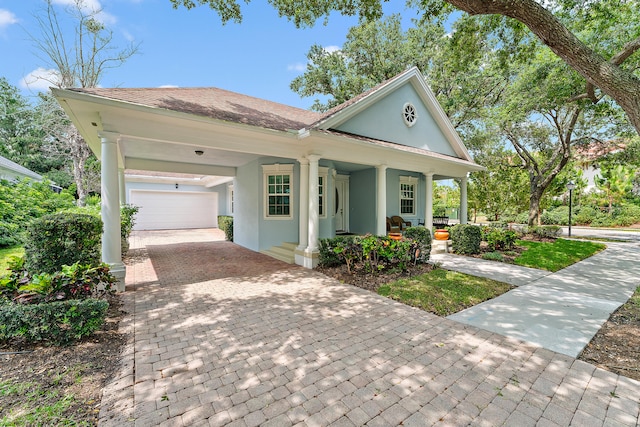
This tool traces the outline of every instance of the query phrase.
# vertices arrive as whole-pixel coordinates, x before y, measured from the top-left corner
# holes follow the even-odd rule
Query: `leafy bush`
[[[128,239],[135,224],[135,217],[139,210],[139,207],[134,205],[129,204],[121,205],[120,211],[121,213],[121,238],[125,240]]]
[[[476,254],[480,252],[480,244],[482,240],[482,235],[481,228],[477,226],[469,224],[457,224],[450,229],[450,233],[452,242],[452,249],[454,253],[463,254]]]
[[[543,212],[541,216],[541,223],[545,225],[568,225],[568,218],[569,210],[568,206],[559,206],[552,209],[548,209]],[[572,216],[572,222],[573,220],[573,214]]]
[[[330,239],[322,239],[320,243],[320,265],[327,266],[346,264],[349,272],[353,273],[360,269],[370,273],[374,273],[385,270],[391,270],[395,269],[406,270],[411,262],[415,263],[420,261],[420,250],[421,244],[416,240],[404,238],[400,240],[392,239],[386,236],[378,236],[369,235],[365,236],[340,236]]]
[[[67,344],[77,339],[90,335],[98,329],[104,322],[108,307],[108,302],[104,300],[92,299],[84,300],[70,300],[28,305],[14,303],[0,300],[0,340],[8,340],[14,338],[22,338],[30,342],[46,341],[60,345]]]
[[[225,240],[233,242],[233,216],[218,215],[218,226],[225,234]]]
[[[323,238],[319,240],[319,265],[325,267],[330,267],[342,264],[344,262],[339,255],[335,252],[335,248],[343,244],[343,242],[351,242],[351,244],[356,236],[337,236],[333,238]]]
[[[43,273],[31,275],[24,269],[24,259],[16,257],[10,264],[10,274],[0,279],[0,297],[24,304],[28,304],[75,299],[99,298],[113,292],[112,288],[117,279],[110,273],[109,265],[104,264],[94,267],[77,263],[70,266],[63,266],[61,270],[53,274]]]
[[[483,240],[485,240],[492,251],[503,250],[511,250],[513,247],[518,237],[518,235],[515,231],[508,229],[497,228],[493,227],[489,227],[489,230],[483,232]]]
[[[414,227],[409,227],[405,230],[404,237],[408,239],[412,240],[416,242],[418,246],[416,254],[416,261],[422,263],[428,263],[431,251],[432,242],[432,238],[431,233],[429,229],[423,226],[416,226]]]
[[[102,221],[94,216],[85,214],[59,213],[44,216],[33,221],[26,230],[25,242],[26,270],[32,273],[54,273],[61,269],[63,265],[72,265],[76,263],[85,264],[96,266],[100,264],[100,258],[102,226]]]
[[[557,238],[562,235],[562,227],[555,225],[546,225],[544,226],[538,226],[530,227],[527,232],[531,234],[535,235],[541,238],[549,238],[553,239]]]
[[[0,248],[8,247],[15,245],[19,242],[18,231],[18,225],[1,221],[0,222]]]

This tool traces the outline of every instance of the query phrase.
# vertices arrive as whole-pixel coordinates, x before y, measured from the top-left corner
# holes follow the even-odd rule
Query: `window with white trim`
[[[406,176],[400,176],[400,215],[415,216],[416,214],[416,199],[417,183],[418,179],[416,177]]]
[[[328,183],[327,179],[328,173],[328,168],[324,167],[319,167],[318,184],[318,190],[319,202],[318,209],[319,217],[326,218],[327,216],[326,194],[328,190]]]
[[[287,219],[293,217],[293,165],[289,164],[277,164],[273,165],[263,165],[263,175],[265,198],[264,214],[266,218],[279,219],[277,218]]]

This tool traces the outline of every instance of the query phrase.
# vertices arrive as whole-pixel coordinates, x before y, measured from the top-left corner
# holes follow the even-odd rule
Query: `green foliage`
[[[325,267],[330,267],[342,264],[344,260],[341,257],[335,250],[336,247],[350,245],[356,236],[349,235],[347,236],[337,236],[333,238],[325,238],[319,239],[319,265]]]
[[[30,221],[44,215],[54,213],[62,209],[73,207],[75,202],[73,196],[65,191],[59,194],[52,191],[48,182],[35,182],[28,180],[21,180],[15,183],[3,180],[0,183],[0,223],[6,224],[10,224],[11,229],[15,229],[14,237],[21,232],[25,230]]]
[[[52,274],[44,273],[30,275],[25,268],[24,258],[15,257],[9,266],[10,274],[0,279],[0,297],[24,304],[28,304],[75,299],[100,298],[113,292],[113,286],[116,282],[116,278],[110,273],[109,265],[101,264],[97,266],[83,265],[76,263],[70,266],[64,265],[61,270]]]
[[[18,229],[18,225],[4,222],[0,221],[0,248],[10,247],[15,245],[19,242]]]
[[[378,290],[379,294],[435,314],[441,316],[447,316],[454,313],[500,295],[511,289],[510,285],[484,278],[476,277],[442,269],[435,269],[428,273],[420,276],[400,280],[381,286]]]
[[[225,234],[225,240],[233,242],[233,235],[234,229],[233,231],[234,224],[232,216],[218,215],[218,226]]]
[[[421,249],[425,247],[423,241],[425,234],[420,231],[413,231],[418,238],[403,238],[399,240],[392,239],[386,236],[376,236],[372,235],[360,236],[339,236],[329,239],[320,239],[320,266],[329,266],[346,264],[349,272],[354,273],[360,269],[368,273],[374,273],[399,269],[403,271],[407,269],[411,263],[423,262],[424,258]]]
[[[124,241],[128,239],[135,224],[135,216],[139,211],[139,207],[134,205],[129,204],[125,204],[120,206],[121,218],[121,236]],[[87,205],[91,204],[90,203],[87,197]]]
[[[0,342],[16,338],[20,338],[30,342],[49,342],[54,344],[63,345],[91,334],[101,327],[104,321],[108,307],[107,301],[95,299],[87,299],[83,300],[70,300],[28,305],[14,303],[0,300]]]
[[[518,233],[511,229],[492,227],[486,227],[482,229],[482,239],[486,241],[489,247],[493,251],[497,251],[512,250],[515,243],[518,238]]]
[[[502,253],[500,252],[487,252],[482,255],[482,259],[501,262],[504,261],[504,257]]]
[[[450,232],[452,243],[452,249],[454,253],[461,254],[476,254],[480,252],[480,244],[482,240],[482,232],[480,227],[469,224],[456,224],[455,226],[451,227]]]
[[[416,255],[416,260],[421,263],[427,263],[429,259],[431,251],[432,242],[432,238],[430,230],[423,226],[416,226],[414,227],[409,227],[405,230],[404,235],[405,238],[412,240],[416,242],[418,246],[418,251]]]
[[[26,267],[30,273],[53,273],[60,270],[63,265],[72,265],[77,262],[83,264],[94,266],[100,265],[102,224],[101,220],[91,215],[83,214],[59,213],[44,216],[33,221],[26,230],[25,245]]]
[[[585,241],[581,241],[561,239],[557,239],[555,242],[551,243],[528,241],[518,241],[519,245],[529,248],[513,261],[519,265],[546,270],[554,272],[580,261],[606,248],[604,244]]]

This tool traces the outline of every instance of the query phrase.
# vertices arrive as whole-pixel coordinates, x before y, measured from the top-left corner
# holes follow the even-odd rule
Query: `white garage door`
[[[140,208],[136,218],[135,230],[185,229],[194,228],[212,228],[217,227],[218,204],[218,193],[189,192],[153,191],[141,190],[131,190],[130,197],[130,203]]]

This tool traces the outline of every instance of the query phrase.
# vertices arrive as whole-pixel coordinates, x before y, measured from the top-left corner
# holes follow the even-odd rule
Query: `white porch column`
[[[119,167],[118,171],[119,193],[120,205],[122,205],[126,204],[126,193],[125,180],[124,169]]]
[[[300,164],[300,188],[299,195],[300,199],[299,204],[299,237],[297,251],[304,251],[307,247],[309,239],[308,235],[309,227],[309,160],[305,158],[297,159]]]
[[[319,200],[318,175],[319,167],[318,162],[321,156],[315,155],[307,156],[309,163],[308,185],[309,189],[309,209],[308,214],[309,218],[308,223],[308,244],[305,253],[305,267],[314,268],[317,263],[319,231]]]
[[[467,177],[465,176],[459,180],[460,188],[460,224],[466,224],[467,222],[468,215],[467,211],[468,207],[467,186]]]
[[[101,215],[104,225],[102,240],[102,261],[110,265],[112,274],[119,279],[117,286],[118,291],[125,291],[125,267],[122,261],[121,250],[120,205],[118,175],[118,165],[117,142],[111,137],[101,136]]]
[[[377,171],[377,220],[376,235],[386,235],[386,215],[387,217],[386,198],[387,191],[386,186],[386,175],[387,165],[379,165],[376,167]]]
[[[425,193],[425,227],[431,231],[433,237],[433,177],[433,173],[425,173],[425,184],[426,188]]]

